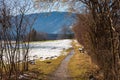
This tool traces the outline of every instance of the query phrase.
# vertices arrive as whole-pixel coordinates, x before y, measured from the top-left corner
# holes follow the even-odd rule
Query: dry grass
[[[39,73],[38,78],[39,79],[44,80],[48,80],[47,77],[49,75],[53,73],[57,68],[60,64],[62,60],[66,57],[66,55],[62,55],[56,59],[51,60],[39,61],[41,60],[36,60],[35,65],[29,65],[29,71],[31,72],[35,72],[35,71]],[[68,53],[72,50],[70,49],[63,51],[64,52]]]
[[[74,55],[71,59],[68,66],[69,72],[71,76],[71,78],[72,76],[74,80],[88,80],[89,75],[92,74],[94,75],[95,71],[96,73],[97,67],[97,66],[91,62],[91,58],[86,54],[83,54],[78,51],[78,48],[82,46],[78,45],[78,43],[76,41],[72,43],[72,44],[74,48],[75,54]]]

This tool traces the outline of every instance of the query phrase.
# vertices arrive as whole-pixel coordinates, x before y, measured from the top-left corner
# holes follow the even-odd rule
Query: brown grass
[[[93,74],[94,75],[97,69],[98,69],[96,65],[91,62],[91,58],[85,53],[85,54],[80,53],[78,50],[79,47],[81,47],[81,45],[79,45],[75,40],[72,44],[74,48],[75,53],[73,57],[71,59],[68,66],[69,72],[71,76],[71,78],[72,76],[74,80],[88,80],[89,75]]]
[[[36,60],[35,65],[30,65],[29,63],[29,71],[32,72],[38,72],[39,73],[38,78],[39,79],[44,80],[48,80],[47,77],[48,76],[54,72],[60,64],[61,62],[67,55],[62,55],[60,56],[56,59],[51,60],[39,61],[41,60]],[[70,49],[64,51],[62,51],[67,53],[67,54],[72,50]]]

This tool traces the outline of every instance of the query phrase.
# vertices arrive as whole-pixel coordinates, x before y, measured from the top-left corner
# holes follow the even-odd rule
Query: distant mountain
[[[48,12],[44,13],[39,13],[27,15],[25,16],[29,17],[29,16],[32,18],[28,19],[32,21],[33,17],[36,17],[37,15],[37,18],[33,26],[33,28],[39,32],[44,32],[48,34],[59,34],[60,30],[61,32],[62,27],[65,27],[63,26],[68,27],[69,27],[73,25],[76,21],[76,14],[75,13],[63,12]]]

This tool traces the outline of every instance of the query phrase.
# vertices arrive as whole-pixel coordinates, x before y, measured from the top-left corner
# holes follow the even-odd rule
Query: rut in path
[[[68,55],[61,63],[57,70],[50,76],[49,80],[71,80],[71,79],[68,72],[68,67],[67,69],[69,61],[72,56],[73,56],[74,52],[73,49]]]

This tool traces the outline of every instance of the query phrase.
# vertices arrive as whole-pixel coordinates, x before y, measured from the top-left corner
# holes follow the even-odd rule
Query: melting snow
[[[72,47],[71,44],[72,40],[68,39],[63,39],[65,40],[56,40],[52,41],[40,42],[31,42],[30,44],[29,59],[31,62],[32,63],[34,64],[35,59],[39,59],[43,60],[50,59],[54,59],[60,56],[61,55],[66,55],[66,53],[62,53],[63,50],[68,49]],[[9,62],[9,59],[6,58],[8,57],[6,53],[3,54],[7,56],[3,56],[3,58],[5,62]],[[23,57],[21,53],[20,56],[20,60],[23,60]]]
[[[71,41],[73,40],[66,39],[64,40],[58,40],[43,42],[38,42],[30,43],[30,47],[31,47],[29,55],[30,59],[30,60],[37,59],[45,60],[46,59],[51,59],[56,58],[61,55],[64,55],[64,53],[61,53],[62,51],[71,47],[73,47],[71,45]]]

